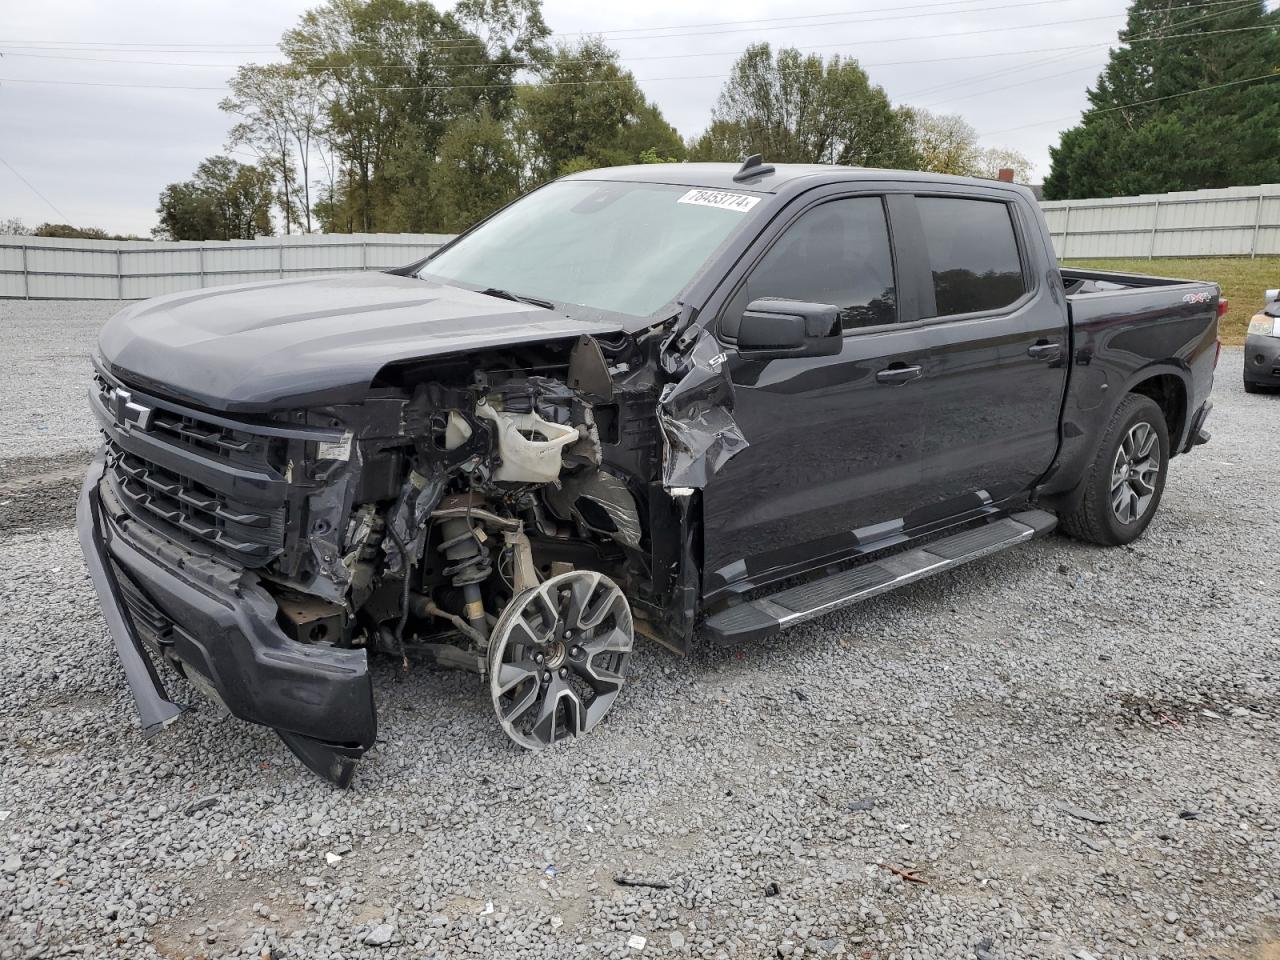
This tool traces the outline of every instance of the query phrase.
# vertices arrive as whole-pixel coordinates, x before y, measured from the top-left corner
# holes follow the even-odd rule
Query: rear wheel
[[[1170,446],[1167,427],[1160,407],[1147,396],[1130,394],[1121,402],[1101,439],[1093,462],[1086,476],[1084,494],[1075,512],[1061,518],[1063,530],[1075,538],[1098,544],[1112,546],[1130,543],[1141,535],[1152,520],[1161,500],[1166,477]]]

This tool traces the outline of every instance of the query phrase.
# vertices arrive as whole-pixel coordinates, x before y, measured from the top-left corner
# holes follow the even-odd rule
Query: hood
[[[217,410],[259,411],[306,402],[337,402],[357,399],[384,366],[393,362],[523,343],[621,332],[622,325],[573,319],[565,314],[440,283],[382,273],[359,273],[221,287],[168,295],[131,305],[107,322],[99,336],[100,356],[110,372],[142,388]]]

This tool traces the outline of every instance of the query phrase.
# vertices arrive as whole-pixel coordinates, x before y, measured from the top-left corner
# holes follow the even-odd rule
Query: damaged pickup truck
[[[384,655],[400,670],[428,664],[476,672],[509,739],[535,750],[594,729],[619,698],[637,634],[686,653],[698,632],[721,641],[746,641],[1063,527],[1080,538],[1114,546],[1139,537],[1157,509],[1171,458],[1202,442],[1218,348],[1216,285],[1059,269],[1039,209],[1027,189],[997,182],[838,167],[772,167],[755,158],[736,165],[656,165],[578,173],[532,192],[418,263],[387,273],[333,275],[178,293],[127,307],[103,327],[89,400],[106,438],[85,483],[78,519],[84,552],[145,731],[156,732],[188,709],[170,697],[161,675],[170,669],[236,717],[273,728],[309,768],[343,786],[377,734],[370,656]]]

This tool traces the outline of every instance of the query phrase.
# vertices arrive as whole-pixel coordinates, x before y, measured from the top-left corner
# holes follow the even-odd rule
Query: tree
[[[242,117],[228,135],[228,149],[244,146],[254,151],[265,168],[271,170],[275,178],[276,196],[287,234],[294,223],[307,232],[312,230],[310,187],[312,142],[319,130],[322,105],[319,82],[290,64],[248,65],[239,68],[230,82],[231,94],[220,102],[219,108]]]
[[[1016,150],[1001,147],[983,148],[978,144],[978,135],[972,126],[959,115],[939,115],[914,107],[911,112],[911,129],[919,169],[931,172],[991,179],[997,179],[1000,169],[1012,169],[1015,182],[1027,182],[1034,171],[1031,162]]]
[[[1010,148],[993,147],[980,150],[972,176],[990,179],[997,179],[1002,169],[1013,170],[1013,181],[1019,183],[1029,183],[1034,171],[1032,163],[1024,154]]]
[[[145,239],[135,235],[123,234],[112,234],[99,227],[78,227],[63,223],[50,223],[46,222],[27,232],[34,236],[41,237],[77,239],[114,240],[140,240]],[[0,233],[5,232],[0,227]]]
[[[1045,182],[1046,199],[1125,195],[1264,183],[1280,181],[1280,88],[1272,78],[1280,67],[1280,12],[1268,12],[1262,0],[1254,0],[1205,14],[1201,4],[1187,0],[1134,0],[1130,8],[1125,41],[1116,49],[1088,97],[1090,105],[1080,124],[1064,133],[1058,146],[1051,149],[1051,171]]]
[[[920,169],[925,171],[966,176],[974,175],[980,151],[976,130],[959,115],[939,115],[916,107],[911,114],[911,128]]]
[[[646,149],[683,159],[684,145],[655,105],[646,100],[631,73],[620,66],[618,53],[598,39],[589,38],[572,45],[561,45],[546,57],[539,70],[539,83],[520,90],[517,137],[523,142],[529,186],[575,170],[639,162]]]
[[[503,123],[511,114],[515,96],[515,72],[537,62],[547,32],[539,0],[463,0],[452,11],[442,12],[426,0],[330,0],[303,15],[297,27],[285,34],[282,47],[294,68],[322,83],[325,100],[325,137],[332,151],[329,185],[319,209],[324,228],[375,230],[394,225],[410,229],[431,228],[436,212],[425,199],[438,194],[428,179],[436,165],[442,136],[455,120],[485,114]]]
[[[515,198],[518,191],[517,160],[504,126],[486,115],[476,118],[455,121],[442,137],[434,184],[439,192],[441,230],[452,232],[464,230]]]
[[[243,164],[224,156],[214,156],[201,162],[192,180],[168,185],[161,193],[157,210],[161,222],[152,232],[157,238],[174,240],[235,239],[251,239],[272,234],[270,210],[273,199],[271,172],[252,165]]]
[[[0,236],[9,236],[30,235],[32,232],[31,228],[27,227],[21,219],[16,217],[12,217],[4,219],[0,219]]]
[[[882,88],[871,84],[867,74],[855,60],[834,56],[828,60],[816,55],[805,56],[792,47],[779,50],[775,58],[768,43],[751,45],[735,64],[712,113],[711,127],[690,148],[699,159],[739,160],[748,153],[762,153],[768,161],[849,164],[866,166],[909,167],[914,165],[909,112],[894,109]]]

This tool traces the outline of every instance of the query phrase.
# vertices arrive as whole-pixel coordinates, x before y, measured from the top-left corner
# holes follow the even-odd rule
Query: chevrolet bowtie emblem
[[[130,392],[118,388],[114,393],[112,402],[116,419],[126,431],[134,429],[145,431],[150,429],[154,414],[154,409],[134,401]]]

